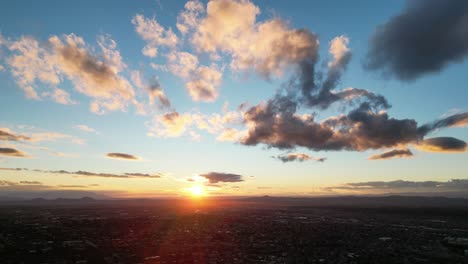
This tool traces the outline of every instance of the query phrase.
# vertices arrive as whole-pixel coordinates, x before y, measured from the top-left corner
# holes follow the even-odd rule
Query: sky
[[[19,0],[3,4],[0,13],[0,196],[43,196],[150,197],[283,195],[294,196],[400,193],[463,193],[468,191],[468,166],[466,149],[468,117],[468,74],[468,4],[465,0],[443,1],[430,0],[386,1],[249,1],[245,0],[179,1],[52,1]]]

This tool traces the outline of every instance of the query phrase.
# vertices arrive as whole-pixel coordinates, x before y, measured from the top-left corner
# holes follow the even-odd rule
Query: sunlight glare
[[[204,188],[202,186],[196,185],[194,186],[193,186],[189,188],[190,194],[194,197],[199,197],[204,195]]]

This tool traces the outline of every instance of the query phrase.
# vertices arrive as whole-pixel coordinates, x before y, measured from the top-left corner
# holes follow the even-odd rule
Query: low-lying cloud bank
[[[434,192],[435,195],[438,192],[457,192],[468,191],[468,179],[453,179],[446,181],[407,181],[403,180],[389,181],[373,181],[365,182],[349,183],[339,186],[328,187],[324,190],[331,191],[352,191],[364,193],[372,193],[381,192],[387,193],[396,192],[394,193],[403,192]]]
[[[110,178],[160,178],[164,174],[159,173],[155,174],[141,173],[125,173],[121,174],[105,173],[100,173],[84,171],[78,171],[72,172],[63,170],[55,171],[51,171],[35,170],[35,171],[48,173],[57,174],[67,174],[81,176],[97,177]]]

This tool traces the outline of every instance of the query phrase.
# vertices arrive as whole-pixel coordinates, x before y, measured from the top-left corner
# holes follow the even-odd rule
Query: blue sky
[[[81,1],[77,2],[20,0],[4,4],[0,11],[0,31],[3,42],[0,47],[0,112],[0,128],[11,134],[28,136],[27,140],[1,140],[0,147],[21,151],[26,157],[0,155],[0,168],[28,168],[24,171],[0,170],[2,180],[13,182],[38,180],[43,187],[21,186],[27,190],[76,189],[130,196],[184,195],[193,185],[203,185],[208,194],[244,195],[261,194],[309,195],[327,194],[329,186],[342,186],[352,182],[433,181],[447,182],[453,179],[467,179],[466,134],[468,93],[466,88],[468,63],[462,51],[456,59],[446,58],[440,70],[423,72],[412,80],[403,80],[395,73],[383,76],[381,69],[369,70],[363,66],[373,45],[372,38],[378,26],[390,28],[392,18],[406,12],[410,17],[406,1],[310,1],[236,1],[190,2],[198,8],[196,24],[185,23],[190,30],[184,34],[176,24],[183,22],[180,15],[188,10],[185,1]],[[462,120],[457,123],[434,129],[420,138],[397,140],[391,144],[368,147],[357,143],[337,149],[291,143],[291,147],[285,148],[267,138],[261,138],[252,147],[246,144],[246,134],[254,123],[244,116],[248,110],[267,102],[283,89],[302,61],[301,54],[270,54],[268,39],[262,50],[259,43],[273,34],[298,34],[296,29],[304,29],[318,40],[316,69],[323,74],[336,69],[339,73],[339,82],[331,91],[340,91],[349,87],[362,89],[385,97],[392,107],[374,111],[372,117],[386,112],[391,119],[414,119],[418,126],[455,115]],[[326,108],[305,107],[299,99],[297,115],[314,114],[314,123],[349,113],[359,105],[346,106],[339,101]],[[36,43],[35,49],[44,51],[50,57],[34,58],[46,64],[25,63],[20,67],[12,58],[26,54],[13,46],[22,40]],[[28,98],[21,83],[32,72],[45,72],[50,64],[58,82],[37,79],[30,83],[39,98]],[[462,148],[429,150],[422,140],[434,137],[450,137],[466,144]],[[230,32],[207,19],[216,12],[242,26],[246,33]],[[373,155],[393,150],[409,148],[413,156],[376,160],[368,159]],[[139,173],[159,176],[126,178],[89,176],[72,173],[79,171],[114,174]],[[178,120],[185,125],[182,132],[173,131],[160,120],[168,113],[178,113]],[[241,24],[250,16],[239,17],[236,8],[245,8],[243,12],[259,10],[252,25]],[[181,56],[170,61],[169,56],[178,56],[182,53],[199,61],[195,66],[182,63]],[[73,38],[75,59],[64,56],[64,49],[72,47],[66,36]],[[291,155],[292,162],[283,162],[277,157],[291,154],[306,154],[304,161]],[[108,157],[108,153],[132,154],[136,159],[116,159]],[[260,33],[259,28],[271,21],[281,21],[270,31]],[[227,140],[219,140],[221,133],[233,128],[238,133]],[[57,88],[67,93],[67,99],[54,99],[51,94]],[[340,44],[339,55],[328,53],[332,43]],[[119,105],[112,109],[105,107],[103,101],[108,99]],[[142,52],[145,46],[158,49],[156,55]],[[397,190],[369,188],[369,192],[389,192]],[[90,108],[94,100],[101,106],[99,111]],[[277,59],[277,65],[267,67],[266,61]],[[234,122],[219,121],[229,115],[233,115]],[[82,62],[90,62],[97,70],[93,72]],[[248,101],[247,108],[238,110],[238,105]],[[291,41],[291,53],[300,42]],[[341,62],[340,58],[350,55],[350,62]],[[248,56],[252,61],[240,61],[241,56]],[[170,107],[161,103],[164,98],[170,101]],[[215,116],[219,118],[216,124],[208,121]],[[170,41],[171,33],[177,40],[176,45]],[[136,101],[145,111],[137,111]],[[203,122],[208,122],[208,128],[200,128]],[[131,98],[124,98],[128,92],[132,90]],[[239,69],[232,66],[236,63],[242,63]],[[417,1],[416,9],[425,5]],[[70,173],[53,173],[62,169]],[[238,4],[223,6],[222,2]],[[327,158],[322,163],[314,159]],[[241,175],[240,180],[229,175]],[[371,138],[359,139],[370,143]],[[140,75],[141,85],[135,78]],[[151,95],[156,103],[150,104]],[[338,66],[330,66],[334,60]],[[344,192],[338,188],[332,192]]]

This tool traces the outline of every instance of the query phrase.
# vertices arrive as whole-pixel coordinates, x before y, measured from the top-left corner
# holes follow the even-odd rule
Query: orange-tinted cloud
[[[431,138],[423,140],[419,142],[415,145],[419,150],[431,152],[462,152],[466,151],[467,143],[461,140],[451,137],[434,137],[436,138]]]

